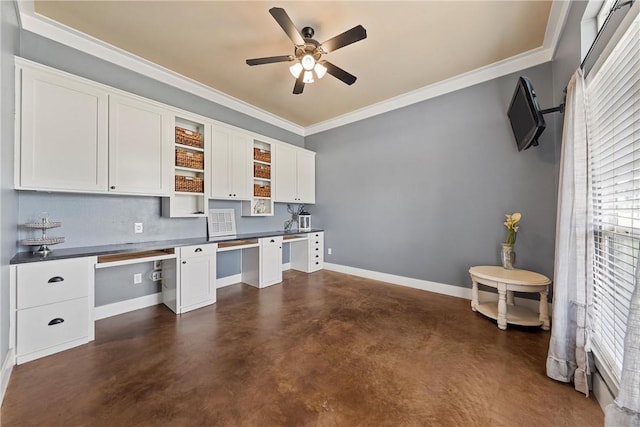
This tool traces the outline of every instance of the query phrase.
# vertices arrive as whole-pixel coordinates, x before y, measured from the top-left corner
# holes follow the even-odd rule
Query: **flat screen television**
[[[532,146],[538,146],[538,138],[542,133],[546,126],[543,116],[540,110],[532,84],[528,78],[521,76],[518,80],[507,114],[509,118],[510,122],[517,145],[518,151],[525,150]]]

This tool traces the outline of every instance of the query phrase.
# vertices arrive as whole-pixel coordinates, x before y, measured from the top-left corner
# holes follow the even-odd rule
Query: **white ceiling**
[[[311,126],[409,94],[473,71],[538,52],[549,44],[548,22],[559,18],[553,12],[551,1],[476,1],[297,1],[293,2],[239,1],[36,1],[34,11],[39,14],[217,90],[303,128]],[[330,75],[305,87],[303,95],[292,95],[294,79],[288,72],[289,62],[249,67],[244,61],[249,58],[292,54],[294,46],[267,10],[274,6],[283,7],[299,30],[308,25],[315,29],[315,39],[321,42],[360,24],[367,29],[368,38],[330,53],[323,57],[359,78],[354,85],[348,86]]]

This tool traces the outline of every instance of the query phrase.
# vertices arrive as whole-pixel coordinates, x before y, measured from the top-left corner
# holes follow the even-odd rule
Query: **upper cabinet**
[[[211,134],[212,139],[211,160],[211,192],[210,197],[214,199],[247,200],[251,199],[250,182],[250,167],[252,140],[251,136],[213,124]]]
[[[172,133],[171,118],[167,110],[152,104],[132,98],[115,95],[109,95],[109,191],[128,193],[152,195],[169,195],[172,189],[170,168],[172,157],[172,142],[169,135]]]
[[[241,211],[244,216],[270,216],[274,214],[274,202],[297,203],[315,203],[315,153],[200,116],[16,57],[16,132],[14,185],[16,189],[91,193],[162,196],[162,215],[169,217],[193,217],[206,216],[209,199],[242,200]]]
[[[304,203],[311,204],[315,203],[315,153],[287,144],[276,144],[275,149],[275,202],[298,203]]]
[[[106,191],[108,179],[107,162],[108,150],[107,134],[108,112],[108,96],[106,91],[80,81],[42,71],[24,68],[18,71],[17,81],[22,83],[19,100],[16,131],[19,144],[16,148],[17,158],[15,184],[16,188],[30,189],[84,191]]]

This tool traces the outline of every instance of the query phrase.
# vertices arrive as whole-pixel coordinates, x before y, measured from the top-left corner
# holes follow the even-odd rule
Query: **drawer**
[[[91,280],[90,276],[91,272],[86,258],[68,260],[50,261],[17,265],[17,309],[23,309],[88,296]]]
[[[278,246],[282,246],[283,239],[282,236],[276,236],[272,237],[262,238],[260,240],[260,244],[263,248],[268,247]]]
[[[215,255],[217,252],[217,244],[206,244],[202,245],[198,245],[186,246],[180,248],[180,256],[182,259],[186,258],[190,258],[204,256]]]
[[[88,337],[89,325],[88,298],[80,298],[78,299],[17,311],[17,350],[19,356],[75,340]]]

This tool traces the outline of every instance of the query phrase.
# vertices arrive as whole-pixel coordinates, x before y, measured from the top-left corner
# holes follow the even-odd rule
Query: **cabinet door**
[[[283,144],[277,144],[275,147],[275,181],[274,185],[275,191],[275,202],[281,202],[294,203],[298,202],[297,198],[296,179],[297,181],[296,170],[296,149],[291,146]]]
[[[226,199],[232,197],[229,186],[229,159],[230,135],[228,131],[213,125],[212,130],[211,157],[211,186],[210,197]]]
[[[302,203],[315,203],[315,154],[310,152],[300,150],[297,154],[297,191],[298,201]]]
[[[206,256],[184,259],[181,261],[180,280],[180,295],[181,299],[180,304],[182,308],[205,302],[215,302],[216,296],[215,282],[216,268],[216,257],[215,256]]]
[[[103,90],[73,79],[42,71],[23,69],[21,73],[22,81],[20,113],[20,167],[19,171],[20,183],[15,182],[17,187],[49,190],[96,191],[107,191],[107,94]]]
[[[249,136],[237,133],[233,135],[231,139],[229,163],[229,175],[230,189],[235,199],[244,200],[249,200],[251,197],[250,182],[253,171],[250,170],[251,148],[252,141]]]
[[[109,191],[153,195],[169,195],[171,187],[169,173],[171,162],[170,129],[168,111],[149,103],[126,97],[111,95],[109,102]]]
[[[260,271],[260,287],[271,285],[282,281],[282,237],[261,238]]]

